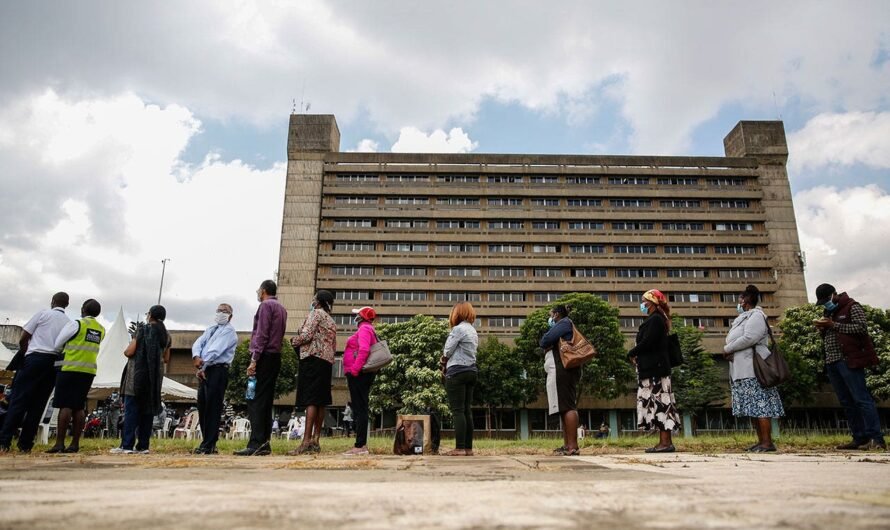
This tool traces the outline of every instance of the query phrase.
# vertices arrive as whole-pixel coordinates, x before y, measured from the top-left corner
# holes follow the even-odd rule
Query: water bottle
[[[247,388],[245,394],[245,400],[252,400],[255,398],[256,390],[256,384],[257,380],[255,376],[249,376],[247,383]]]

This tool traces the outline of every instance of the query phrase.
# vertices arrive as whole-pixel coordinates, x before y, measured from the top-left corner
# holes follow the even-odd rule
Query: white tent
[[[4,370],[15,354],[15,353],[8,348],[0,341],[0,370]]]
[[[106,336],[101,343],[97,361],[98,366],[96,375],[89,395],[90,399],[101,399],[120,387],[122,374],[127,362],[126,358],[123,353],[130,341],[130,337],[122,308],[121,308],[113,324],[107,331]],[[166,398],[176,398],[190,400],[197,400],[197,391],[187,386],[165,377],[162,382],[162,395]]]

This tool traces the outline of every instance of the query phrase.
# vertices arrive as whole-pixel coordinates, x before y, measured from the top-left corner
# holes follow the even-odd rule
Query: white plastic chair
[[[249,437],[251,430],[250,425],[250,421],[245,418],[238,418],[233,421],[233,425],[231,430],[229,434],[229,439],[234,439],[239,438],[246,439]]]
[[[177,438],[177,435],[180,434],[188,440],[193,438],[196,430],[199,428],[198,421],[198,411],[193,411],[186,416],[186,419],[182,427],[179,427],[174,430],[173,439]]]
[[[288,439],[295,426],[298,420],[294,417],[289,420],[287,424],[286,429],[282,430],[280,434],[280,437]]]
[[[166,417],[161,428],[156,431],[156,436],[159,438],[168,438],[169,428],[172,423],[172,418]]]
[[[49,443],[50,431],[57,432],[59,409],[57,408],[53,408],[51,416],[48,423],[41,422],[39,425],[39,434],[41,442],[45,445]]]

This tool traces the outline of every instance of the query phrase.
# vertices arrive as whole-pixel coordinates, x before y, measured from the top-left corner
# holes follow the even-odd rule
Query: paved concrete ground
[[[541,528],[776,528],[829,529],[890,528],[890,455],[874,453],[813,455],[620,455],[575,457],[498,456],[466,458],[444,457],[268,457],[245,459],[219,455],[206,457],[169,455],[123,456],[0,456],[0,528],[258,528],[481,528],[504,527]]]

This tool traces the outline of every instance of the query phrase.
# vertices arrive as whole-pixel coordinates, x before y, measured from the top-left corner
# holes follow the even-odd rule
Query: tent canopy
[[[0,343],[0,370],[4,370],[8,364],[12,359],[15,353],[4,345],[1,341]]]

